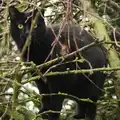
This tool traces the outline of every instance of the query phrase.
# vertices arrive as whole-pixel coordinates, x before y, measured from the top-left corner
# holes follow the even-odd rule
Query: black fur
[[[55,58],[74,51],[78,48],[80,48],[93,42],[94,40],[86,31],[82,30],[79,26],[75,25],[66,25],[59,37],[59,40],[62,45],[62,46],[58,43],[56,41],[56,45],[52,53],[49,58],[48,56],[54,45],[52,46],[53,41],[56,39],[55,35],[58,35],[60,29],[60,25],[53,25],[51,31],[51,28],[46,26],[43,17],[43,13],[44,12],[40,13],[39,14],[37,21],[36,20],[37,27],[33,29],[31,37],[31,40],[29,56],[29,61],[33,61],[34,63],[38,65],[45,62],[46,58],[48,57],[48,60]],[[94,72],[92,75],[88,74],[82,74],[60,75],[47,77],[47,83],[43,82],[43,80],[37,80],[36,83],[41,94],[42,93],[59,93],[57,92],[67,93],[76,96],[80,98],[89,98],[95,102],[99,99],[101,92],[100,87],[102,90],[104,84],[105,76],[102,72]],[[66,64],[62,64],[62,62],[58,63],[58,67],[52,69],[51,71],[66,71],[67,68],[70,68],[70,70],[79,69],[89,69],[91,63],[92,68],[101,68],[105,66],[106,64],[106,58],[103,51],[102,51],[101,47],[100,47],[96,45],[89,48],[80,53],[78,53],[73,56],[69,57],[66,61],[70,61]],[[10,28],[10,32],[14,41],[15,41],[20,51],[21,51],[26,40],[28,36],[31,24],[31,19],[33,19],[28,17],[32,15],[32,12],[24,13],[26,12],[19,12],[16,8],[12,7],[9,8],[10,22],[11,20]],[[60,111],[62,106],[62,103],[65,97],[66,96],[58,95],[56,96],[47,96],[42,98],[42,107],[40,111],[41,112],[43,112],[49,110]],[[81,102],[77,101],[79,110],[76,116],[73,117],[78,118],[84,118],[86,115],[89,119],[90,120],[94,120],[96,113],[96,105],[91,103]],[[48,120],[57,120],[60,114],[50,113],[48,115]],[[85,59],[83,63],[76,63],[70,62],[73,61],[76,57],[76,55],[79,59],[81,58]],[[28,60],[27,59],[27,50],[26,50],[23,56],[24,61]],[[23,24],[25,28],[21,29],[18,29],[18,24]],[[98,88],[91,82],[94,82],[99,88]],[[69,46],[68,39],[70,40],[70,47],[67,46]],[[29,18],[26,23],[25,22],[27,18]],[[43,70],[45,71],[49,68],[47,68]],[[44,119],[47,116],[43,116]],[[69,35],[68,33],[68,28],[69,29]]]

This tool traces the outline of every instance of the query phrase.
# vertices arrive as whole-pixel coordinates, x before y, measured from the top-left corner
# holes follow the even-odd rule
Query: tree
[[[119,120],[119,110],[120,104],[119,100],[120,96],[120,85],[119,87],[120,79],[119,81],[120,75],[120,71],[119,63],[120,65],[119,54],[119,50],[115,49],[119,47],[119,40],[111,41],[111,38],[109,38],[110,33],[111,34],[110,30],[114,35],[115,31],[114,26],[119,26],[120,22],[119,23],[120,9],[120,4],[119,0],[111,0],[107,1],[103,0],[53,0],[49,1],[45,0],[38,1],[40,0],[25,0],[27,1],[21,0],[14,1],[6,0],[0,2],[0,31],[0,67],[1,65],[0,74],[0,79],[1,77],[0,83],[1,87],[0,92],[0,111],[4,113],[1,114],[1,118],[5,119],[6,114],[12,118],[19,119],[19,120],[28,119],[28,120],[37,119],[35,113],[31,112],[24,107],[28,101],[33,101],[35,106],[38,107],[40,102],[38,98],[42,96],[31,90],[26,88],[24,84],[34,81],[40,77],[40,76],[31,77],[29,74],[30,71],[34,69],[38,72],[41,66],[43,67],[54,62],[55,60],[46,63],[39,66],[37,66],[33,63],[29,62],[24,62],[18,61],[19,57],[17,57],[18,53],[19,53],[15,46],[14,42],[11,39],[9,32],[9,24],[8,7],[11,5],[15,5],[21,10],[28,11],[36,8],[37,7],[41,9],[46,9],[46,12],[47,24],[54,24],[62,21],[63,23],[65,22],[69,23],[74,22],[81,25],[85,29],[89,29],[90,34],[92,34],[97,40],[98,38],[99,43],[105,46],[107,53],[106,53],[109,63],[109,68],[99,69],[106,72],[109,76],[105,83],[105,93],[98,103],[98,111],[97,118],[98,120],[101,118],[106,120],[115,119]],[[21,93],[27,94],[27,98],[20,99],[19,97]],[[7,90],[12,87],[14,92],[8,94]],[[63,73],[49,73],[46,75],[65,74],[65,72]],[[116,99],[113,99],[111,94],[118,96]],[[109,81],[113,81],[112,85],[109,84]],[[9,99],[4,96],[9,95]],[[85,70],[81,72],[86,72]],[[17,106],[17,111],[15,110]],[[23,79],[23,81],[20,80]],[[114,38],[115,38],[115,33]],[[73,72],[75,71],[70,71]],[[115,92],[114,90],[115,87]]]

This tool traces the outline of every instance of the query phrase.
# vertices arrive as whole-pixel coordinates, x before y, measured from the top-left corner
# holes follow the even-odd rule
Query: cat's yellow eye
[[[21,24],[19,24],[18,27],[19,29],[23,29],[25,27]]]
[[[37,28],[37,24],[36,25],[35,23],[34,28]]]

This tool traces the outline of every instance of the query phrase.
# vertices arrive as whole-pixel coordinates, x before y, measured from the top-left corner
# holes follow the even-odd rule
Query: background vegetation
[[[97,120],[120,120],[120,101],[119,103],[120,97],[120,61],[119,46],[120,48],[119,41],[120,39],[118,39],[118,42],[110,40],[109,36],[111,32],[111,30],[115,31],[115,27],[120,25],[120,0],[24,0],[1,0],[0,3],[0,108],[1,116],[0,118],[4,120],[9,120],[8,115],[11,119],[20,120],[36,120],[38,115],[34,114],[39,111],[38,108],[40,108],[40,100],[41,96],[35,86],[34,81],[40,76],[33,77],[29,74],[30,70],[35,69],[37,70],[38,66],[31,62],[23,62],[20,60],[19,53],[15,44],[12,40],[9,32],[9,23],[8,6],[15,5],[19,10],[26,11],[32,10],[34,8],[42,9],[43,7],[45,10],[45,16],[46,24],[48,25],[57,24],[55,23],[73,22],[80,25],[80,26],[88,31],[106,47],[106,54],[108,58],[109,64],[108,68],[102,69],[108,76],[105,83],[104,88],[104,94],[98,102],[97,116]],[[66,106],[70,106],[70,109],[63,107],[63,113],[67,112],[66,117],[70,120],[71,114],[74,114],[72,110],[75,109],[76,104],[72,102],[65,102]]]

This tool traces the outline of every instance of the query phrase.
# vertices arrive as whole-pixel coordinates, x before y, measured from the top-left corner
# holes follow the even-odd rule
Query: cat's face
[[[46,29],[43,17],[43,14],[44,12],[38,14],[36,13],[38,13],[38,10],[37,10],[30,12],[22,12],[18,11],[15,7],[11,6],[10,8],[9,6],[10,23],[11,21],[10,26],[10,32],[14,41],[15,41],[19,49],[21,50],[24,45],[25,42],[28,37],[30,30],[33,18],[34,20],[36,16],[36,14],[37,16],[38,15],[35,25],[34,25],[31,37],[32,37],[32,41],[35,41],[39,39],[44,36],[45,32],[45,27]]]

